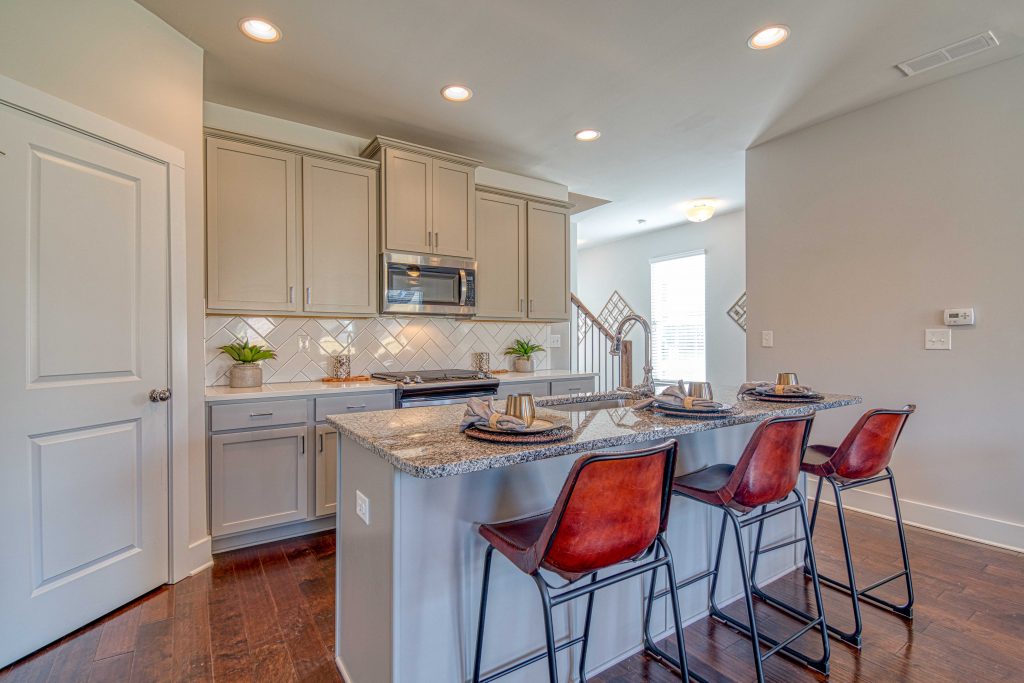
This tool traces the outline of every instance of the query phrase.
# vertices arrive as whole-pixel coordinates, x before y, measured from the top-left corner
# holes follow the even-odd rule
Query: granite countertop
[[[635,412],[629,407],[567,412],[545,409],[544,406],[620,398],[625,398],[627,394],[609,392],[537,399],[539,417],[571,426],[575,434],[568,440],[550,444],[500,444],[475,440],[457,431],[465,409],[463,405],[441,406],[378,412],[327,416],[327,421],[343,435],[352,439],[401,471],[419,478],[438,478],[584,452],[677,436],[724,427],[761,421],[770,417],[805,413],[809,409],[822,410],[861,403],[861,396],[823,393],[823,401],[811,404],[787,404],[748,400],[735,403],[741,410],[740,414],[717,419],[691,419],[662,416],[649,411]],[[501,409],[503,401],[495,404]]]
[[[249,399],[315,396],[360,392],[395,392],[396,386],[392,383],[371,380],[367,381],[332,383],[316,382],[285,382],[265,384],[255,388],[231,388],[227,386],[208,386],[205,390],[205,399],[207,403],[223,401],[236,401]],[[509,372],[495,375],[499,382],[512,383],[593,377],[596,373],[577,372],[566,370],[539,370],[531,373]]]

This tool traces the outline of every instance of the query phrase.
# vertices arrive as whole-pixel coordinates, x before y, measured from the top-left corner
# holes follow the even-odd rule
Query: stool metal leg
[[[586,660],[590,634],[594,600],[596,592],[591,592],[588,596],[581,647],[579,669],[579,683],[587,683],[586,670]],[[597,578],[597,574],[593,573],[590,583],[593,584]]]
[[[912,610],[914,598],[909,558],[895,481],[891,469],[887,467],[884,475],[847,484],[840,484],[829,477],[819,477],[818,490],[810,525],[811,534],[813,535],[823,480],[827,479],[833,488],[847,572],[848,584],[824,575],[818,575],[821,582],[850,595],[854,619],[854,629],[848,633],[830,625],[828,630],[841,640],[857,648],[861,648],[863,624],[859,603],[861,599],[909,619],[913,618]],[[888,480],[893,501],[903,565],[903,570],[881,580],[865,588],[857,587],[842,495],[843,490]],[[902,604],[895,604],[870,594],[870,592],[902,576],[905,581],[907,600]]]
[[[473,677],[473,682],[478,683],[480,680],[480,673],[484,632],[484,628],[492,558],[494,546],[488,545],[485,555],[484,571],[478,627],[476,648]]]
[[[677,584],[673,559],[666,541],[663,550],[668,559],[667,564],[668,588],[656,594],[658,567],[652,571],[645,610],[644,627],[644,648],[646,653],[671,667],[679,670],[683,681],[695,680],[699,683],[707,683],[705,679],[695,673],[689,671],[685,649],[684,634],[681,616],[681,610],[677,590],[704,578],[704,575]],[[666,595],[670,596],[674,626],[677,637],[677,651],[675,659],[654,642],[650,628],[653,607],[655,600]],[[659,547],[659,557],[662,552]]]
[[[533,577],[537,585],[541,595],[542,604],[544,612],[547,654],[547,658],[550,683],[558,683],[557,665],[556,658],[556,643],[554,634],[552,608],[550,594],[547,585],[538,572]]]

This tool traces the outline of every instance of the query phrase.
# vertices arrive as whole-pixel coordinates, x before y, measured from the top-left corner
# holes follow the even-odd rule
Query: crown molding
[[[519,192],[498,187],[480,184],[476,184],[475,187],[478,192],[483,192],[526,201],[548,205],[563,209],[569,210],[573,208],[575,204],[568,202],[532,194]]]
[[[383,149],[397,149],[412,153],[424,155],[451,162],[475,167],[482,165],[482,161],[461,155],[383,136],[378,135],[374,137],[360,153],[361,157],[372,157]]]
[[[274,141],[245,134],[209,127],[204,127],[204,133],[207,138],[214,138],[246,143],[266,148],[295,153],[303,156],[328,160],[371,169],[379,169],[380,163],[375,160],[361,157],[357,157]]]

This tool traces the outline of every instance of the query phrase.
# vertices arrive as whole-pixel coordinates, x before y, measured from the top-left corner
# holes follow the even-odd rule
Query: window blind
[[[705,256],[703,251],[655,260],[650,262],[652,329],[652,358],[655,380],[675,383],[680,380],[706,381],[706,307]]]

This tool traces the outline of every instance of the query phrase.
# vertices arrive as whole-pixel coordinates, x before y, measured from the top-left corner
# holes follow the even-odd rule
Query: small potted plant
[[[230,386],[234,388],[242,388],[257,387],[262,384],[262,369],[260,362],[264,360],[276,358],[276,352],[260,345],[250,345],[247,339],[241,342],[236,342],[219,348],[236,362],[230,369],[229,376]]]
[[[512,345],[505,349],[504,355],[514,357],[513,368],[515,372],[534,372],[534,366],[533,355],[545,349],[540,345],[524,339],[516,339]]]

